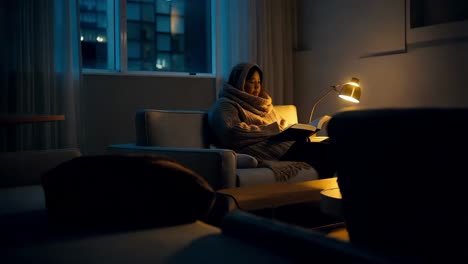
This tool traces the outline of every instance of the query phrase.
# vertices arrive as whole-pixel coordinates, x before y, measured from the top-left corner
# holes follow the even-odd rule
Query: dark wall
[[[402,0],[354,0],[350,1],[332,0],[325,1],[315,0],[297,0],[298,18],[298,49],[295,53],[295,102],[298,107],[300,122],[307,118],[312,104],[322,91],[331,85],[347,81],[351,77],[361,78],[362,92],[361,103],[356,105],[348,104],[332,94],[324,99],[316,109],[316,115],[331,114],[345,109],[362,108],[442,106],[468,106],[468,91],[466,83],[466,70],[468,66],[468,20],[411,29],[406,23],[409,2]]]

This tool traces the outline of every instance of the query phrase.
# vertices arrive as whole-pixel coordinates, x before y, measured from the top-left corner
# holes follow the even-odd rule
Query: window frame
[[[127,0],[106,0],[111,9],[108,13],[113,13],[112,17],[108,19],[108,28],[107,32],[113,32],[112,36],[108,36],[108,38],[112,38],[113,42],[110,46],[108,51],[108,55],[113,55],[112,61],[107,62],[115,69],[104,69],[82,68],[82,74],[91,74],[114,75],[112,74],[135,76],[135,75],[152,76],[170,76],[211,77],[215,77],[217,68],[216,49],[216,15],[217,0],[210,0],[211,22],[211,73],[162,71],[150,71],[128,70],[128,56],[127,33]]]

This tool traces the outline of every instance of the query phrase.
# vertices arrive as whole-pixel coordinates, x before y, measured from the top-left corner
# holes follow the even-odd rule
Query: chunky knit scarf
[[[267,167],[272,169],[275,175],[277,181],[286,181],[297,174],[302,169],[309,169],[311,166],[303,162],[279,161],[279,158],[284,155],[289,148],[294,142],[290,141],[284,142],[275,142],[267,139],[277,134],[286,127],[281,126],[283,118],[274,110],[271,97],[263,88],[259,96],[255,96],[245,92],[240,87],[242,88],[248,71],[254,64],[245,64],[243,68],[238,69],[240,73],[238,77],[244,80],[237,81],[239,87],[235,87],[228,84],[225,84],[219,95],[218,99],[208,114],[208,118],[210,125],[218,139],[220,147],[230,148],[239,153],[249,154],[257,158],[260,167]]]

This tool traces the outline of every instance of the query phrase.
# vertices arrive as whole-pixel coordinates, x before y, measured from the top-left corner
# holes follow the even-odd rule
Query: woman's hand
[[[284,130],[289,125],[287,120],[283,119],[281,119],[280,122],[280,126],[281,130]]]

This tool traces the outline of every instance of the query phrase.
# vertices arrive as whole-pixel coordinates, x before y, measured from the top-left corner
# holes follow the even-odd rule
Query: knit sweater
[[[311,168],[308,164],[301,162],[278,161],[286,152],[294,142],[290,141],[282,142],[277,142],[269,140],[270,137],[277,134],[286,128],[288,122],[276,112],[273,106],[271,97],[263,88],[259,96],[256,96],[243,91],[243,88],[248,71],[255,64],[243,64],[236,70],[240,71],[237,75],[239,79],[236,83],[240,87],[235,87],[226,83],[220,93],[218,99],[211,109],[208,114],[208,120],[211,127],[218,140],[219,147],[229,148],[239,153],[249,154],[257,158],[261,167],[268,167],[273,170],[278,181],[284,181],[296,175],[300,169]]]

